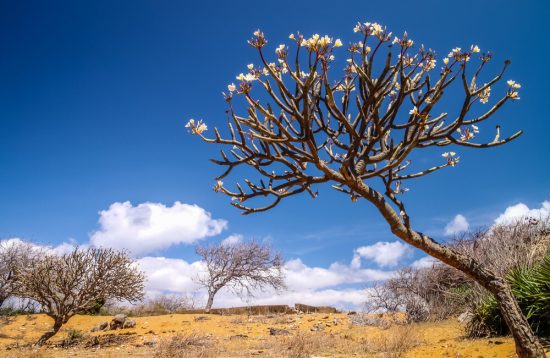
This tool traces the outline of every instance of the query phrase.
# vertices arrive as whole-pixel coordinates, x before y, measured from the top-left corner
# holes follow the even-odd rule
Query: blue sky
[[[460,212],[472,226],[488,225],[508,207],[521,202],[534,209],[550,198],[548,134],[547,87],[550,76],[545,66],[550,53],[549,8],[544,1],[393,2],[350,1],[204,2],[178,1],[1,1],[0,7],[0,238],[19,237],[54,246],[72,239],[84,245],[98,228],[98,211],[107,210],[112,203],[130,201],[133,205],[148,202],[170,206],[176,201],[200,206],[215,218],[227,220],[228,228],[212,239],[222,239],[231,234],[268,239],[290,259],[300,258],[305,264],[326,267],[334,262],[350,263],[354,249],[380,241],[395,241],[384,223],[368,202],[351,203],[349,199],[323,186],[316,201],[306,196],[294,197],[268,213],[244,216],[229,205],[229,199],[210,190],[220,169],[208,161],[218,150],[189,135],[183,126],[189,118],[203,118],[211,126],[224,124],[225,103],[220,94],[250,62],[257,61],[254,50],[245,43],[255,29],[261,28],[275,46],[297,30],[307,35],[317,32],[341,38],[345,43],[354,40],[352,29],[356,21],[377,21],[396,33],[406,30],[417,43],[423,43],[443,55],[456,46],[467,48],[473,43],[494,53],[495,62],[513,61],[507,76],[521,83],[521,100],[505,106],[488,125],[489,131],[499,122],[508,134],[524,128],[525,134],[509,145],[483,151],[461,150],[461,165],[413,182],[405,199],[416,227],[443,239],[443,228]],[[192,245],[177,245],[155,254],[194,260]],[[407,258],[407,263],[422,256],[416,253]],[[377,267],[366,261],[365,267]]]

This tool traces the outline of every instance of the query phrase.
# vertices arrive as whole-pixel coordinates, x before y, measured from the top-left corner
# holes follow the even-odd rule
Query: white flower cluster
[[[358,22],[356,26],[354,27],[353,31],[356,33],[361,33],[365,35],[366,36],[373,35],[377,37],[381,40],[386,38],[385,34],[386,30],[380,24],[367,22],[363,23]]]
[[[455,152],[446,152],[442,154],[442,158],[443,156],[447,161],[447,165],[454,166],[459,163],[459,157],[457,157]]]
[[[479,128],[475,125],[471,125],[471,128],[458,128],[457,131],[460,135],[460,141],[466,141],[471,139],[475,137],[479,132]]]
[[[200,120],[197,122],[196,123],[194,119],[190,119],[185,126],[186,128],[190,128],[192,133],[195,134],[200,134],[207,130],[207,125],[202,122],[204,121]]]
[[[521,86],[521,85],[513,80],[508,80],[507,83],[509,87],[508,89],[507,96],[511,99],[515,100],[519,100],[520,99],[519,94],[517,90],[522,87]]]

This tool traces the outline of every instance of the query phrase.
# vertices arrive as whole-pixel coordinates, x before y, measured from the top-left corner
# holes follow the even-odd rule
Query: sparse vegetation
[[[57,333],[63,324],[76,314],[85,312],[97,305],[98,300],[126,300],[135,302],[141,300],[143,296],[143,285],[144,277],[135,267],[133,262],[127,254],[109,249],[95,248],[81,249],[75,248],[72,252],[60,255],[44,252],[40,255],[35,255],[23,265],[18,265],[16,269],[17,283],[16,296],[33,300],[40,304],[42,310],[54,320],[52,329],[44,333],[36,343],[40,346]]]
[[[212,309],[214,297],[220,289],[225,287],[240,295],[252,296],[255,290],[262,290],[268,288],[281,291],[285,286],[282,268],[284,263],[281,254],[273,251],[270,246],[253,241],[230,244],[221,244],[206,246],[196,246],[196,252],[202,259],[206,266],[206,271],[195,280],[208,290],[208,298],[205,309]]]

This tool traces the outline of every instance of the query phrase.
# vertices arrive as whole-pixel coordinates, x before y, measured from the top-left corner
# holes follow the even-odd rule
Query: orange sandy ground
[[[512,339],[508,337],[492,339],[464,339],[462,329],[455,320],[451,320],[435,323],[414,324],[405,331],[397,325],[387,329],[351,326],[349,316],[342,314],[319,314],[268,316],[230,316],[208,315],[206,320],[195,320],[199,315],[174,314],[170,315],[132,318],[138,323],[134,329],[91,333],[90,329],[96,325],[109,320],[112,317],[94,316],[74,316],[51,341],[49,346],[38,349],[29,347],[52,323],[51,319],[44,315],[14,316],[11,321],[0,323],[0,357],[132,357],[145,356],[153,358],[158,349],[156,343],[177,334],[188,335],[193,332],[200,335],[208,335],[215,343],[210,355],[222,357],[241,357],[252,356],[281,357],[290,356],[292,341],[291,337],[301,333],[310,339],[314,339],[321,352],[316,351],[310,356],[323,357],[399,357],[485,357],[515,357]],[[57,348],[52,345],[62,342],[70,329],[80,330],[88,337],[110,334],[125,335],[129,340],[114,347],[90,348],[77,347],[65,348]],[[420,343],[415,347],[409,348],[403,355],[393,355],[362,351],[361,346],[378,346],[388,344],[388,339],[398,336],[391,345],[397,344],[401,341],[416,340]],[[269,327],[288,329],[292,336],[269,336]],[[311,327],[319,322],[323,322],[326,327],[323,332],[310,332]]]

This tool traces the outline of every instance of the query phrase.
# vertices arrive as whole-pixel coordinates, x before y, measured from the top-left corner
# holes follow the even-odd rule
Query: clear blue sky
[[[498,63],[509,57],[513,63],[507,76],[521,83],[521,100],[506,106],[487,127],[501,122],[505,131],[525,130],[525,134],[507,146],[484,151],[461,151],[462,163],[457,167],[414,182],[406,198],[416,227],[437,234],[458,213],[464,214],[473,225],[488,224],[508,206],[522,201],[533,208],[550,197],[550,181],[548,96],[550,45],[550,12],[546,1],[391,1],[283,1],[261,2],[225,1],[45,1],[5,0],[0,2],[0,237],[16,236],[53,244],[72,238],[83,244],[97,227],[98,211],[117,201],[172,203],[177,200],[197,204],[211,212],[214,217],[228,219],[230,228],[226,233],[238,232],[248,237],[270,237],[288,258],[300,257],[309,264],[324,265],[338,260],[349,261],[353,248],[382,240],[395,240],[368,202],[351,203],[348,198],[323,187],[317,201],[303,195],[289,200],[270,212],[245,217],[229,205],[229,199],[210,190],[219,169],[208,161],[218,150],[187,134],[184,125],[189,117],[204,118],[210,126],[223,124],[225,104],[220,94],[246,64],[258,60],[246,41],[255,29],[261,28],[276,46],[292,32],[332,34],[346,42],[354,39],[352,29],[356,21],[377,21],[397,33],[407,30],[412,38],[445,55],[454,45],[465,48],[474,43],[493,52]],[[166,255],[191,255],[190,246],[181,246]]]

